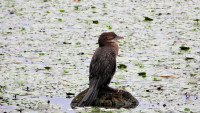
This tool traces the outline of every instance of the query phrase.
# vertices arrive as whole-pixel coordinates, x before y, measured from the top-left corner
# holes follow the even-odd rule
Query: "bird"
[[[103,32],[99,37],[98,42],[99,46],[96,50],[94,54],[90,63],[89,72],[89,88],[87,92],[81,101],[79,102],[78,107],[91,106],[92,106],[92,104],[97,97],[100,89],[108,87],[109,84],[116,71],[116,57],[118,56],[118,52],[119,48],[118,45],[117,40],[122,39],[124,38],[120,36],[118,36],[113,32]]]

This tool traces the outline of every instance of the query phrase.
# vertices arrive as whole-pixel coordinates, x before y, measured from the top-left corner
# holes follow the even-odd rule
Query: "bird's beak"
[[[120,36],[116,36],[115,39],[116,40],[124,39],[124,38]]]

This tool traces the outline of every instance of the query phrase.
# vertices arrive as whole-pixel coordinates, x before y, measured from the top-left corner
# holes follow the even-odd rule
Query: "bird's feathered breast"
[[[90,79],[95,79],[93,78],[99,79],[100,77],[106,79],[106,77],[108,77],[113,76],[116,70],[116,51],[114,47],[112,46],[103,46],[105,47],[101,47],[97,48],[97,49],[94,54],[92,58],[92,60],[90,64]]]

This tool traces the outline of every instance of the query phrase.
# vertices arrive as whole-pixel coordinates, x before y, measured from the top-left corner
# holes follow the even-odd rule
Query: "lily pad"
[[[153,19],[148,17],[144,17],[144,21],[153,21]]]
[[[139,75],[138,76],[146,77],[146,72],[141,72],[137,74]]]
[[[191,48],[189,47],[181,46],[180,49],[184,51],[187,51]]]

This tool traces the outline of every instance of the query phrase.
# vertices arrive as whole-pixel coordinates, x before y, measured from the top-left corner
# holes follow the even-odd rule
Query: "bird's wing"
[[[114,50],[110,49],[109,51],[104,49],[101,49],[97,50],[93,56],[92,60],[90,64],[90,78],[89,76],[90,81],[90,85],[92,84],[96,84],[94,83],[98,81],[96,80],[100,80],[97,85],[98,85],[97,87],[108,84],[107,82],[111,82],[110,81],[115,72],[116,68],[116,55]]]

